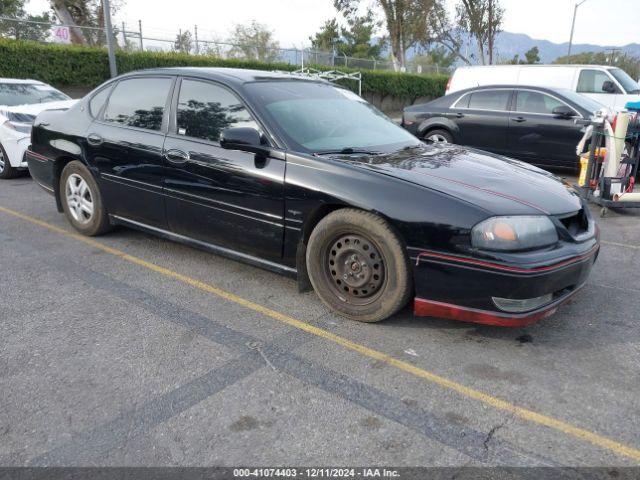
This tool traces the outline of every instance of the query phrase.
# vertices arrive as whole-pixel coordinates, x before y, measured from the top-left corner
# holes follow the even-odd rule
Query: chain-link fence
[[[190,29],[171,30],[143,26],[142,21],[132,23],[120,22],[113,25],[113,34],[118,48],[130,51],[155,51],[166,52],[177,51],[194,55],[207,55],[225,59],[229,58],[284,63],[301,67],[312,65],[358,69],[394,71],[394,64],[389,60],[350,57],[337,51],[331,52],[315,50],[310,48],[274,48],[262,45],[239,44],[221,40],[214,33],[201,30],[195,25]],[[66,44],[77,43],[95,46],[106,46],[106,30],[98,27],[75,25],[67,25],[0,16],[0,35],[5,37],[34,40],[46,43],[59,43]],[[433,65],[409,61],[404,71],[411,73],[450,73],[449,69]]]

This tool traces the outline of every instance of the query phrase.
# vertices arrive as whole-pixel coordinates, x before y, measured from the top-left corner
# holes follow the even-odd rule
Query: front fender
[[[394,226],[407,246],[442,251],[455,251],[462,246],[466,248],[471,227],[488,216],[486,211],[475,205],[442,192],[374,170],[363,168],[356,162],[327,158],[311,158],[307,156],[288,154],[285,188],[285,239],[284,256],[290,263],[294,263],[300,240],[304,243],[305,226],[314,226],[323,215],[337,208],[349,207],[364,210],[381,216]]]

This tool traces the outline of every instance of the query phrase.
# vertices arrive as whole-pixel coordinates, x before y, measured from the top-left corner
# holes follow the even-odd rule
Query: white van
[[[603,104],[616,111],[622,110],[629,101],[640,101],[640,85],[621,69],[613,67],[590,65],[494,65],[492,66],[473,66],[457,68],[447,86],[446,94],[473,87],[489,85],[521,85],[568,89],[591,98]]]

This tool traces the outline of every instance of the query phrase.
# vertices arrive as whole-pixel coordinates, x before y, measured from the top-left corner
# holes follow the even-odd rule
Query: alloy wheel
[[[0,149],[0,174],[4,172],[5,166],[5,159],[4,154],[1,148]]]
[[[377,247],[370,241],[363,236],[355,234],[348,234],[340,236],[331,243],[326,253],[326,273],[328,282],[337,295],[349,303],[357,305],[365,305],[374,301],[381,291],[385,281],[385,273],[384,260]]]
[[[439,134],[433,134],[426,137],[427,142],[432,143],[448,143],[448,141],[443,135]]]
[[[69,211],[74,220],[82,224],[86,224],[90,222],[93,216],[94,208],[92,193],[86,181],[80,175],[73,173],[67,180],[65,189],[66,191],[66,199]]]

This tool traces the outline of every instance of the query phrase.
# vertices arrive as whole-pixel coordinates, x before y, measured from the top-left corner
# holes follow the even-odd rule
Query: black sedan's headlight
[[[477,224],[472,230],[471,234],[472,244],[475,248],[486,250],[507,251],[513,251],[535,249],[555,244],[559,240],[556,228],[552,221],[546,216],[500,216],[490,218]]]

